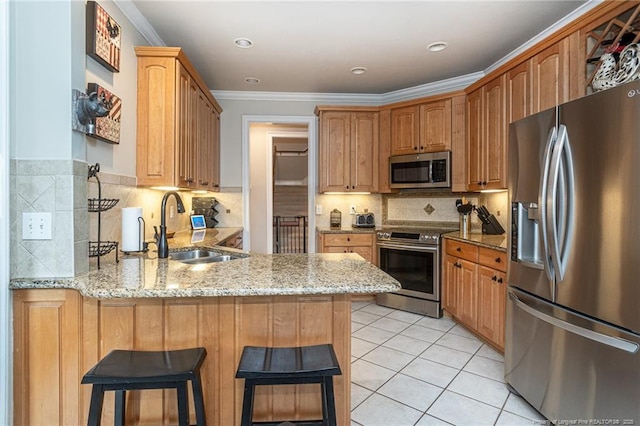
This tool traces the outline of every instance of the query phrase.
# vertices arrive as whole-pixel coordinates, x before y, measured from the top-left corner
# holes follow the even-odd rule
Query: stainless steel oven
[[[401,283],[402,289],[393,293],[385,293],[377,296],[377,304],[438,318],[442,316],[440,296],[441,292],[440,266],[441,262],[440,247],[440,235],[451,230],[433,229],[383,229],[377,233],[377,244],[379,267]]]

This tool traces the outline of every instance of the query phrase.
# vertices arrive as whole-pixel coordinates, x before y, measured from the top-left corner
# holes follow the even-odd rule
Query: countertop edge
[[[465,236],[460,235],[460,231],[454,231],[454,232],[443,234],[443,238],[449,239],[495,250],[507,253],[507,246],[506,248],[507,240],[505,234],[499,235],[490,235],[478,233],[469,233]]]

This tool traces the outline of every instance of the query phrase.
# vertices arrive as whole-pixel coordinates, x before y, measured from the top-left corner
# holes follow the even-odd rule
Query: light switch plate
[[[322,215],[322,205],[316,205],[315,208],[315,214],[318,215]]]
[[[24,212],[22,219],[22,240],[52,240],[52,221],[50,212]]]

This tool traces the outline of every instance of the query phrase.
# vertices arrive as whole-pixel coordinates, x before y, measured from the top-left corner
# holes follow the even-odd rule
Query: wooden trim
[[[360,106],[338,105],[317,105],[314,110],[315,115],[319,116],[321,112],[325,111],[346,112],[378,112],[381,108],[378,106]]]
[[[389,108],[391,109],[417,105],[437,101],[450,99],[457,96],[464,95],[466,91],[460,90],[431,96],[408,100],[384,105],[384,108]]]

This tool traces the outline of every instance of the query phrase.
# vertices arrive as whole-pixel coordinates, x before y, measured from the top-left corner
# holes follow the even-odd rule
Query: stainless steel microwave
[[[401,189],[436,188],[447,188],[451,187],[451,152],[448,151],[403,155],[390,157],[390,187]]]

